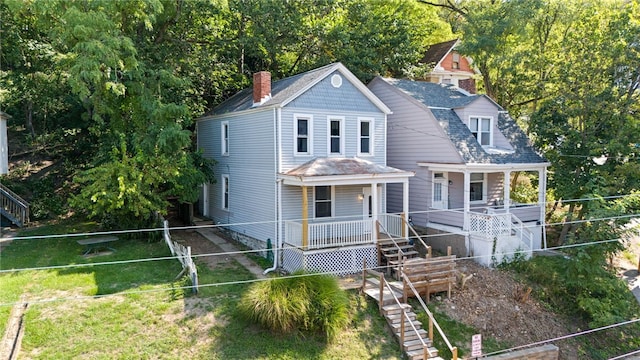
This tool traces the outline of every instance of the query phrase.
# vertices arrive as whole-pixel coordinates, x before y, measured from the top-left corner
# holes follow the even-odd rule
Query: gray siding
[[[387,165],[409,171],[413,171],[417,174],[409,179],[410,194],[409,207],[413,222],[417,224],[425,224],[431,196],[431,174],[423,168],[417,167],[417,162],[421,161],[455,163],[462,163],[457,151],[451,143],[433,116],[430,111],[408,99],[405,95],[401,94],[390,85],[382,81],[375,81],[368,87],[377,96],[392,110],[393,114],[388,115],[387,148]],[[388,184],[387,189],[387,212],[397,213],[402,211],[402,184]]]
[[[210,215],[217,224],[251,223],[258,222],[251,225],[229,226],[230,230],[264,241],[269,238],[275,240],[275,223],[276,218],[275,205],[276,201],[275,190],[274,113],[272,109],[248,114],[224,116],[215,119],[199,120],[198,125],[198,147],[203,150],[206,157],[215,159],[217,163],[214,168],[218,183],[210,185]],[[222,145],[221,124],[224,120],[229,122],[229,156],[222,156]],[[229,210],[222,208],[222,174],[229,174]]]
[[[510,149],[512,148],[509,142],[500,131],[497,126],[499,113],[499,110],[494,103],[483,97],[481,97],[463,108],[455,109],[455,111],[464,124],[468,126],[469,118],[473,116],[491,117],[493,120],[492,124],[493,144],[494,147]]]
[[[380,164],[385,165],[385,144],[384,137],[386,124],[384,114],[380,112],[375,113],[365,112],[336,111],[325,109],[295,108],[288,106],[282,110],[282,171],[284,172],[303,164],[315,158],[329,156],[328,151],[328,121],[330,116],[344,117],[344,127],[343,131],[344,141],[344,149],[342,157],[357,157],[359,117],[373,118],[373,144],[374,148],[373,156],[361,156],[361,158]],[[312,127],[311,131],[312,143],[312,155],[296,155],[295,150],[294,117],[298,114],[312,115]]]
[[[320,82],[288,104],[288,107],[295,108],[326,109],[354,112],[380,112],[380,110],[351,83],[337,71],[320,81]],[[342,77],[342,85],[338,88],[332,86],[331,79],[333,75],[338,75]]]
[[[333,221],[339,221],[358,220],[363,219],[363,200],[359,199],[358,195],[363,193],[363,187],[370,187],[366,185],[353,185],[349,186],[335,186],[334,208]],[[284,185],[283,188],[282,198],[283,220],[294,220],[298,221],[302,220],[302,192],[301,187]],[[308,187],[307,191],[308,195],[308,217],[313,220],[314,212],[314,192],[313,187]],[[382,208],[384,210],[384,199]]]
[[[496,200],[504,198],[503,181],[504,176],[503,173],[490,173],[487,175],[488,187],[488,200],[487,204],[492,205],[494,204]]]

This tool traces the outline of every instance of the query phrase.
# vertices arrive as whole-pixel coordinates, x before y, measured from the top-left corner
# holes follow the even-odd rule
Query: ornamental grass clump
[[[239,310],[243,315],[264,327],[276,332],[286,333],[298,331],[323,332],[328,339],[334,338],[338,331],[346,326],[349,320],[348,311],[348,299],[346,293],[339,288],[337,280],[329,276],[297,272],[291,277],[272,279],[255,283],[249,289],[242,297],[239,303]]]

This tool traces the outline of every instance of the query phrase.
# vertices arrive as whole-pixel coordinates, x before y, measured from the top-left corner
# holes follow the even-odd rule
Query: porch
[[[366,261],[368,267],[374,268],[378,266],[377,240],[378,234],[376,221],[384,232],[393,237],[406,237],[406,231],[404,227],[407,221],[403,221],[404,214],[379,214],[377,220],[370,219],[343,221],[324,221],[310,220],[306,225],[299,221],[285,221],[285,228],[286,239],[283,249],[283,267],[285,271],[291,272],[301,269],[320,272],[330,272],[340,275],[361,272],[363,261]]]

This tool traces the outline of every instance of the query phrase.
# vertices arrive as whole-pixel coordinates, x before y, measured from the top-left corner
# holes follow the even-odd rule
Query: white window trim
[[[335,186],[329,185],[330,189],[331,199],[330,201],[331,205],[331,216],[329,217],[321,217],[317,219],[325,219],[334,218],[335,216],[335,204],[336,200],[335,193]],[[312,201],[313,218],[317,218],[316,215],[316,186],[314,186],[313,189],[313,203]]]
[[[229,154],[229,122],[227,121],[222,121],[221,124],[221,152],[222,156],[228,156]],[[225,136],[225,127],[226,129],[226,139]]]
[[[327,152],[328,156],[344,156],[345,152],[345,116],[327,116]],[[339,121],[340,127],[340,153],[331,153],[331,121]]]
[[[313,156],[313,115],[309,114],[293,114],[293,148],[295,156]],[[307,136],[307,152],[298,152],[297,144],[298,136],[298,120],[307,120],[308,133]]]
[[[482,200],[478,200],[472,201],[470,199],[470,204],[485,204],[487,203],[488,191],[487,187],[488,183],[487,177],[487,173],[480,173],[483,175],[482,186]],[[469,178],[470,187],[471,187],[471,183],[478,182],[480,181],[472,181],[471,178],[471,174],[475,174],[474,173],[470,173]]]
[[[229,186],[230,182],[229,181],[229,175],[227,174],[222,174],[221,177],[222,177],[221,186],[221,209],[225,210],[229,210],[230,201],[229,190]],[[227,203],[227,206],[225,206],[225,199]]]
[[[481,139],[477,137],[478,144],[479,144],[483,147],[493,147],[493,138],[494,132],[493,125],[494,127],[493,117],[491,116],[487,116],[471,115],[468,120],[467,125],[468,129],[471,131],[471,126],[470,126],[472,118],[473,119],[488,119],[489,121],[489,144],[487,145],[482,145],[481,143]],[[478,129],[480,130],[481,126],[480,121],[478,123]]]
[[[374,156],[374,141],[375,127],[374,118],[370,117],[358,117],[357,136],[357,152],[358,156]],[[364,154],[361,150],[361,123],[369,121],[369,146],[370,152]]]

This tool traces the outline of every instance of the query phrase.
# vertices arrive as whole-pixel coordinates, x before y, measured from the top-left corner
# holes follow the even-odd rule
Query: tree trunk
[[[571,223],[573,219],[573,215],[575,208],[575,203],[571,203],[569,207],[568,213],[564,223],[563,226],[562,230],[558,239],[559,244],[565,244],[566,240],[566,237],[571,227]]]
[[[26,104],[25,115],[26,119],[25,120],[27,129],[28,129],[33,140],[35,137],[35,131],[33,125],[33,100],[29,99]]]

